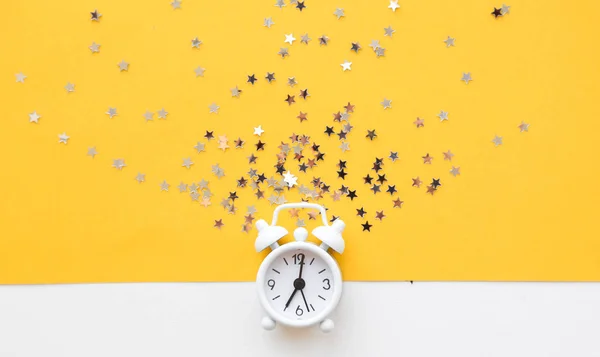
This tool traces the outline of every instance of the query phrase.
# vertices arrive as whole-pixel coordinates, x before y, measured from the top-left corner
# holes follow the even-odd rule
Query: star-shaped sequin
[[[124,71],[128,71],[129,65],[129,63],[123,60],[121,60],[118,64],[119,69],[121,72]]]
[[[460,175],[460,167],[456,167],[452,166],[452,169],[451,167],[450,173],[454,176]]]
[[[470,72],[465,73],[464,71],[461,78],[462,82],[463,81],[467,84],[469,84],[470,81],[472,81],[472,77]]]
[[[126,165],[124,159],[119,158],[117,159],[113,159],[113,162],[112,167],[117,169],[118,170],[122,170]]]
[[[88,148],[87,152],[87,156],[91,156],[93,159],[97,154],[97,152],[96,147],[91,147],[89,148]]]
[[[209,113],[219,114],[218,113],[218,112],[220,108],[216,103],[211,103],[213,104],[209,105]]]
[[[448,120],[448,112],[444,111],[440,111],[439,115],[438,113],[438,117],[440,120],[440,122],[442,122],[446,120]]]
[[[518,126],[520,130],[520,132],[528,132],[528,131],[530,124],[526,123],[523,120],[519,126]]]
[[[145,181],[145,174],[141,173],[138,172],[135,178],[135,180],[139,183],[141,183]]]
[[[191,44],[192,48],[199,48],[202,43],[202,41],[197,38],[199,37],[195,37],[195,38],[191,40]]]
[[[29,122],[32,123],[38,123],[41,116],[35,111],[29,114]]]
[[[455,45],[455,38],[453,38],[449,36],[446,37],[448,38],[443,41],[446,45],[446,47],[450,47]]]
[[[344,9],[340,8],[337,8],[334,12],[333,14],[337,17],[338,20],[345,16]]]
[[[71,138],[63,132],[63,133],[58,135],[59,141],[59,143],[68,144],[68,140]]]
[[[196,77],[202,77],[204,76],[205,68],[199,66],[195,69],[194,70]]]
[[[503,137],[498,136],[496,135],[492,140],[492,142],[496,147],[503,144]]]
[[[352,62],[350,62],[346,60],[341,64],[340,65],[342,66],[342,70],[345,71],[350,71],[351,69]]]
[[[88,47],[90,49],[91,53],[99,53],[100,47],[101,45],[94,42]]]
[[[380,103],[383,107],[384,110],[390,108],[391,108],[391,102],[393,101],[386,98],[385,97],[381,103]]]

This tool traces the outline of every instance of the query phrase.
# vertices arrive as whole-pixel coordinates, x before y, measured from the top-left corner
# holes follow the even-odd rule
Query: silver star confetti
[[[101,45],[94,42],[89,46],[90,51],[93,53],[99,53],[100,46]]]
[[[192,38],[191,44],[192,48],[199,48],[199,47],[202,43],[201,39],[200,41],[196,36],[193,40]]]
[[[75,85],[69,82],[65,85],[64,89],[65,87],[65,89],[68,93],[73,92],[74,92],[75,88]]]
[[[271,17],[267,18],[265,18],[264,21],[263,25],[268,28],[270,28],[274,23]]]
[[[389,4],[388,8],[392,9],[393,13],[394,12],[400,7],[397,0],[390,0],[390,4]]]
[[[138,172],[138,173],[135,178],[135,180],[139,183],[141,183],[145,181],[145,174],[141,173]]]
[[[286,174],[285,172],[283,175],[284,177],[284,181],[289,188],[290,186],[290,188],[297,184],[298,177],[297,177],[290,173],[289,169]]]
[[[496,147],[503,144],[503,138],[499,136],[496,135],[493,139],[492,142]]]
[[[347,142],[342,142],[341,146],[340,144],[340,150],[341,148],[342,152],[345,152],[350,150],[349,143]]]
[[[112,167],[116,168],[118,170],[122,170],[126,165],[123,159],[113,159],[113,162]]]
[[[339,20],[340,18],[345,16],[344,11],[345,10],[341,8],[337,8],[334,12],[334,14],[337,18]]]
[[[213,113],[218,114],[218,111],[220,107],[215,103],[212,103],[209,107],[209,113]]]
[[[508,6],[504,4],[503,4],[501,8],[501,11],[502,15],[505,15],[510,13],[510,6]]]
[[[199,66],[194,70],[194,71],[196,75],[196,77],[202,77],[204,76],[205,68],[203,68]]]
[[[88,148],[87,152],[87,156],[91,156],[93,159],[97,154],[96,147],[92,147]]]
[[[395,30],[390,26],[386,27],[388,28],[384,28],[384,36],[387,36],[392,37],[393,33],[395,33]]]
[[[146,111],[143,116],[144,116],[145,120],[147,121],[151,121],[155,118],[152,117],[154,117],[154,113],[149,111]]]
[[[164,179],[162,183],[160,183],[160,187],[161,191],[165,191],[168,192],[170,186],[171,185],[167,183]]]
[[[173,9],[181,9],[181,1],[179,0],[173,0],[170,5],[171,5]]]
[[[280,9],[285,6],[286,6],[284,0],[277,0],[275,6],[280,8]]]
[[[195,148],[198,154],[199,153],[203,151],[204,151],[205,147],[205,144],[200,142],[196,142],[198,143],[194,146],[194,150]]]
[[[230,89],[232,97],[239,97],[241,93],[241,89],[240,91],[237,86],[234,88],[232,88]]]
[[[111,119],[115,116],[117,115],[117,109],[112,107],[109,107],[107,112],[105,113],[110,116],[108,117]]]
[[[442,41],[447,45],[445,46],[449,47],[456,45],[454,44],[455,42],[455,38],[453,38],[449,36],[448,36],[446,40]]]
[[[470,72],[466,73],[463,72],[461,80],[465,82],[467,84],[469,84],[470,81],[472,81],[471,73]]]
[[[351,70],[351,68],[352,62],[350,62],[346,60],[345,59],[344,63],[341,64],[342,68],[343,71],[350,70]]]
[[[279,50],[278,55],[279,55],[283,58],[286,58],[284,57],[289,56],[288,48],[280,48],[280,52]]]
[[[390,108],[391,108],[391,104],[392,100],[387,100],[389,99],[384,98],[382,102],[380,103],[383,107],[384,110]]]
[[[168,114],[168,112],[163,108],[161,109],[157,112],[158,118],[159,119],[166,119]]]
[[[24,83],[24,80],[28,77],[22,73],[18,73],[16,74],[15,75],[17,84],[18,83]]]
[[[454,176],[460,175],[460,167],[456,167],[452,166],[452,170],[451,168],[450,173]]]
[[[440,120],[440,122],[442,122],[446,120],[448,120],[448,112],[443,111],[440,111],[439,115],[438,113],[438,116]]]
[[[284,42],[287,43],[289,43],[291,45],[294,43],[292,42],[296,40],[296,38],[292,35],[294,34],[285,34],[285,38]]]
[[[38,123],[38,122],[41,117],[35,110],[34,112],[30,113],[29,116],[29,122]]]
[[[63,132],[63,133],[58,135],[59,139],[59,143],[62,143],[67,144],[70,137],[66,135],[67,134]]]
[[[178,188],[180,192],[181,193],[186,192],[188,188],[188,185],[183,182],[181,182],[178,186]]]
[[[256,135],[260,137],[263,134],[264,130],[263,130],[261,125],[258,125],[260,126],[254,128],[254,135]]]
[[[307,33],[305,33],[305,34],[301,36],[301,43],[307,44],[308,46],[308,43],[311,39]]]
[[[122,72],[123,71],[128,71],[129,65],[129,63],[123,60],[120,60],[122,61],[118,63],[119,70]]]
[[[518,126],[520,130],[520,132],[528,132],[528,131],[530,124],[526,123],[523,120],[519,126]]]
[[[297,83],[295,77],[289,77],[288,80],[288,84],[290,87],[294,87]]]
[[[191,159],[192,158],[187,158],[183,159],[183,161],[182,166],[188,168],[186,169],[190,169],[190,167],[194,164]]]

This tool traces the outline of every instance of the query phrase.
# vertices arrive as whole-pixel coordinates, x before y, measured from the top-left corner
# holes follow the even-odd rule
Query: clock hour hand
[[[300,290],[303,300],[304,300],[307,311],[308,312],[310,312],[310,309],[304,294],[303,291],[304,290]]]
[[[295,288],[293,292],[288,300],[285,305],[284,310],[285,311],[287,309],[296,293],[299,289]]]

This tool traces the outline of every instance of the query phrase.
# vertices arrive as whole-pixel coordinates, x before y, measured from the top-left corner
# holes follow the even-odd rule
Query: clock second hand
[[[307,312],[310,312],[310,308],[309,307],[306,299],[302,289],[300,291],[303,299],[305,303],[307,310]]]

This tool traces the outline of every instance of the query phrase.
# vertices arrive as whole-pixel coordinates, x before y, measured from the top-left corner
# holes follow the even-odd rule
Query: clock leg
[[[320,323],[320,328],[324,333],[328,333],[332,331],[334,327],[334,322],[328,318]]]
[[[261,323],[261,324],[264,329],[269,331],[274,329],[276,326],[276,322],[272,319],[269,317],[266,316],[262,318]]]

